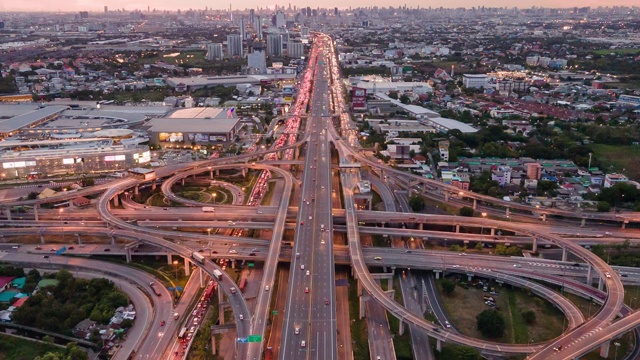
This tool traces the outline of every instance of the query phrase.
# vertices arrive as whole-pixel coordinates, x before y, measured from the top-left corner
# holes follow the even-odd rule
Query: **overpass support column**
[[[437,339],[436,340],[436,350],[439,352],[443,351],[442,350],[442,344],[441,340]]]
[[[215,334],[211,334],[211,344],[212,354],[215,355],[216,353],[216,347]]]
[[[167,253],[167,263],[170,265],[172,265],[172,255],[171,253]]]
[[[217,176],[221,175],[219,173],[219,169],[216,169],[215,171],[215,175]]]
[[[621,227],[621,229],[625,229],[626,227],[626,221],[623,221]]]
[[[419,230],[424,230],[424,223],[419,223],[418,226],[419,226]]]
[[[546,222],[546,214],[542,214],[542,221],[545,222]],[[584,226],[584,225],[585,224],[581,225]]]
[[[533,239],[532,246],[532,251],[533,253],[537,253],[538,244],[538,240],[535,236]]]
[[[294,158],[296,158],[297,159],[300,155],[300,147],[298,146],[295,147],[295,151]]]
[[[358,279],[357,284],[357,295],[360,296],[361,296],[363,292],[362,289],[362,285],[360,281]]]
[[[39,221],[39,204],[34,204],[34,208],[33,206],[34,212],[34,217],[35,221]]]
[[[598,290],[601,291],[603,290],[604,282],[602,277],[600,275],[598,278]]]
[[[42,232],[40,232],[40,242],[41,244],[45,244],[45,240],[44,236]]]
[[[446,202],[448,202],[449,194],[446,190],[444,193],[445,201]]]
[[[467,274],[468,278],[468,282],[471,282],[473,277],[473,275],[471,274]]]
[[[153,183],[152,181],[151,189],[152,191],[156,190],[157,185],[155,181]]]
[[[115,245],[116,243],[116,238],[114,234],[111,234],[111,245]]]
[[[591,286],[592,282],[592,278],[591,275],[592,269],[590,265],[588,265],[588,269],[586,283],[587,285]]]
[[[359,319],[362,319],[365,315],[365,309],[364,302],[366,301],[363,296],[359,296]]]
[[[184,264],[185,272],[185,276],[189,276],[190,274],[190,260],[189,262],[188,258],[184,258]]]
[[[76,233],[77,241],[78,245],[81,245],[82,243],[81,238],[79,233]]]
[[[247,173],[247,169],[246,168],[242,168],[242,176],[245,177],[246,177]]]
[[[119,194],[116,194],[113,199],[113,203],[114,207],[118,207],[119,205]]]
[[[388,279],[387,277],[387,289],[393,289],[393,277],[389,277]]]
[[[505,213],[505,214],[508,218],[510,215],[510,208],[507,207]]]
[[[139,195],[139,185],[136,185],[134,188],[134,195],[137,195],[135,196]]]
[[[210,180],[213,180],[213,170],[210,170],[209,173]]]
[[[11,215],[11,208],[10,206],[6,208],[6,212],[7,220],[11,221],[12,220]]]
[[[455,233],[459,233],[460,231],[460,226],[461,225],[457,224],[455,226]]]
[[[490,230],[490,234],[491,236],[495,236],[495,228],[492,227]]]
[[[223,292],[220,287],[219,285],[217,289],[218,294],[219,312],[218,318],[219,318],[220,325],[224,325],[225,320],[224,319],[224,309],[226,305],[223,301]]]
[[[198,268],[200,277],[200,287],[203,288],[206,286],[206,275],[203,269],[202,268]]]
[[[399,328],[398,333],[401,337],[404,333],[404,323],[401,318],[400,320],[399,318]]]
[[[473,201],[473,209],[476,210],[477,208],[477,199],[474,198]]]
[[[184,176],[181,180],[181,184],[184,188],[185,183],[185,179]]]
[[[567,254],[568,252],[566,247],[563,247],[562,252],[562,261],[567,261]]]
[[[128,248],[127,246],[126,251],[126,262],[129,263],[131,262],[132,255],[131,252],[131,248]]]
[[[585,227],[586,223],[586,219],[584,218],[582,218],[581,223],[581,227]]]
[[[434,271],[435,275],[435,279],[438,280],[440,277],[440,271]]]
[[[608,356],[610,345],[610,341],[606,341],[608,342],[603,343],[600,348],[600,357],[607,358]]]

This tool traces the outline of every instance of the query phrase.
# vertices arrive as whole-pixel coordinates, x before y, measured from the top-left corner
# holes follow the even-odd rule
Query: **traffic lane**
[[[365,311],[367,311],[367,318],[370,354],[372,359],[388,359],[392,360],[396,358],[394,347],[390,332],[388,319],[385,310],[378,304],[368,300],[365,305]]]

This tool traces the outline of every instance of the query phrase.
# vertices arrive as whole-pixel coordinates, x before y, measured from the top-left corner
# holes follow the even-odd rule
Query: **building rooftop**
[[[39,121],[41,121],[47,118],[60,113],[67,109],[67,106],[46,106],[46,107],[38,109],[15,116],[8,119],[4,119],[0,120],[0,133],[7,133],[14,132],[22,128],[27,127]]]
[[[150,126],[148,130],[149,132],[160,133],[166,132],[199,133],[229,133],[238,123],[240,118],[217,118],[213,119],[191,118],[158,118],[156,119],[151,119],[147,124]]]

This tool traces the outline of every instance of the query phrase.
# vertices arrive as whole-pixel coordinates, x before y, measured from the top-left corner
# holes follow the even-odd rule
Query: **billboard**
[[[354,87],[352,89],[352,108],[355,110],[366,110],[367,106],[366,95],[366,89],[362,88]]]

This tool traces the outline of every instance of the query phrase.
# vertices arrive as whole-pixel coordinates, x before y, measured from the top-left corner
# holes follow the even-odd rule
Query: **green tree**
[[[444,278],[440,281],[442,289],[445,294],[451,294],[454,292],[456,285],[456,283],[455,282],[447,278]]]
[[[476,317],[477,321],[477,329],[486,337],[494,339],[499,338],[503,336],[505,331],[505,323],[503,315],[497,311],[488,309],[482,312]]]
[[[469,217],[473,217],[475,212],[475,211],[473,208],[465,206],[464,205],[461,209],[460,207],[459,214],[460,216]]]
[[[483,248],[483,243],[479,242],[477,244],[476,242],[475,248],[476,250],[481,251]]]
[[[417,195],[413,195],[409,200],[409,204],[413,212],[419,212],[423,210],[425,206],[425,202],[423,197]]]
[[[455,345],[451,344],[444,348],[443,346],[441,359],[454,360],[481,360],[482,358],[478,350],[467,346]]]
[[[611,205],[606,201],[599,201],[597,204],[597,211],[600,212],[609,212],[611,208]]]
[[[27,197],[28,200],[35,200],[39,194],[36,192],[30,192]]]
[[[521,315],[527,324],[532,324],[536,322],[536,315],[535,311],[532,310],[529,310],[521,312]]]

